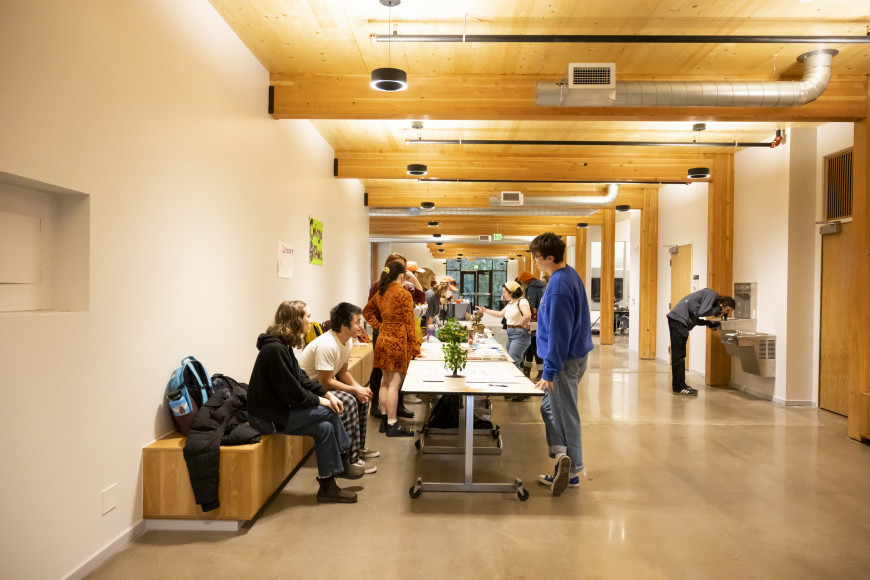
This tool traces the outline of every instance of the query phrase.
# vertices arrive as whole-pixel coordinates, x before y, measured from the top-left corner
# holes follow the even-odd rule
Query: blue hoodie
[[[581,279],[574,268],[566,266],[553,272],[540,303],[538,314],[537,341],[537,353],[544,361],[543,380],[553,381],[554,376],[563,369],[566,360],[582,357],[592,350],[593,346],[591,334],[591,317],[585,290]]]

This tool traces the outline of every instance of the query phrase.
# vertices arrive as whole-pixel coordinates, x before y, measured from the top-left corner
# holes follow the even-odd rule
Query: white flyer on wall
[[[294,257],[294,247],[283,242],[278,242],[278,277],[283,278],[293,278],[293,271],[294,265],[293,261]]]

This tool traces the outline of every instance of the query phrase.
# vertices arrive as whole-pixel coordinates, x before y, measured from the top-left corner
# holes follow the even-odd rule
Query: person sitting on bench
[[[351,441],[351,446],[347,452],[346,461],[356,467],[364,469],[365,473],[374,473],[378,468],[374,465],[365,463],[361,458],[371,458],[380,456],[379,452],[365,448],[367,420],[372,394],[371,389],[361,386],[348,371],[348,364],[352,349],[352,339],[361,329],[361,308],[346,302],[341,302],[330,311],[330,329],[307,345],[299,357],[299,364],[306,374],[333,394],[344,404],[344,411],[341,415],[342,421]]]
[[[317,493],[317,502],[353,503],[357,501],[357,493],[339,488],[334,478],[343,472],[341,452],[350,447],[350,439],[340,419],[343,403],[323,387],[310,379],[299,367],[292,349],[304,347],[304,338],[309,328],[309,311],[303,301],[285,301],[280,304],[275,314],[274,322],[257,339],[258,355],[249,381],[248,406],[250,425],[264,434],[279,433],[313,437],[320,489]]]

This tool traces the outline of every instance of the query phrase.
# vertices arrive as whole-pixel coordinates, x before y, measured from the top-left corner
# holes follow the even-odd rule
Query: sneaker
[[[380,451],[376,450],[371,450],[367,448],[361,449],[359,454],[361,458],[375,458],[380,456]]]
[[[421,399],[417,396],[413,394],[405,394],[403,399],[404,403],[409,404],[418,404],[422,403],[422,399]]]
[[[355,464],[348,463],[346,459],[342,458],[342,464],[344,469],[342,473],[336,475],[335,477],[349,479],[358,479],[363,477],[366,473],[364,468],[354,463]]]
[[[571,459],[565,454],[559,454],[557,458],[555,472],[553,478],[553,483],[551,487],[552,495],[557,496],[561,494],[568,486],[570,477]]]
[[[541,474],[539,477],[539,483],[546,485],[551,486],[553,485],[554,475],[545,474]],[[579,475],[575,475],[569,479],[568,487],[580,487],[580,479]]]
[[[367,463],[361,460],[359,460],[352,465],[362,467],[365,474],[371,474],[377,472],[377,466],[372,464]]]
[[[398,423],[391,424],[387,424],[386,429],[386,437],[414,437],[414,432],[406,427],[402,426]]]
[[[681,390],[673,390],[673,394],[675,395],[698,396],[698,390],[688,386],[684,386]]]

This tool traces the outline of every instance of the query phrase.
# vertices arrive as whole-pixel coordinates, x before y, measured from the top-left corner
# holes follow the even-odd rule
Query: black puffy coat
[[[201,505],[204,512],[220,508],[218,496],[220,455],[220,445],[237,445],[260,442],[260,435],[258,431],[246,424],[248,418],[247,409],[247,386],[223,375],[215,375],[212,381],[215,387],[214,393],[196,415],[188,433],[183,453],[186,463],[196,503]]]

